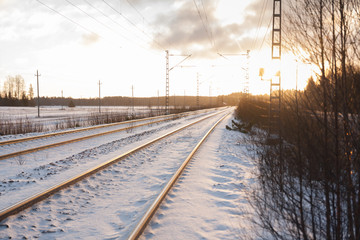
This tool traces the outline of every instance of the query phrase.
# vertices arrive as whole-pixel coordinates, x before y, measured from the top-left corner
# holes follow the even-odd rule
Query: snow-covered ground
[[[220,116],[219,115],[170,137],[83,181],[16,215],[12,216],[0,223],[0,239],[7,238],[19,239],[23,238],[58,239],[125,239],[130,233],[160,191],[203,135]],[[240,133],[225,130],[225,125],[231,122],[230,116],[217,127],[188,168],[176,187],[160,209],[153,222],[144,234],[144,238],[164,239],[236,239],[251,235],[250,226],[246,218],[251,211],[246,198],[246,191],[254,182],[251,172],[253,167]],[[26,159],[22,165],[18,164],[21,159],[12,159],[0,161],[0,209],[36,192],[40,191],[67,178],[117,156],[124,152],[194,120],[194,115],[163,124],[156,124],[126,133],[120,133],[94,140],[89,140],[53,150],[47,150],[36,153]]]
[[[0,161],[0,210],[16,202],[21,200],[26,196],[31,196],[35,192],[39,192],[58,183],[89,169],[132,149],[171,130],[173,130],[208,114],[210,113],[203,113],[193,116],[189,116],[172,121],[155,124],[133,129],[132,131],[119,132],[70,144],[44,150]],[[1,154],[30,148],[34,143],[29,142],[18,143],[7,146],[0,146]],[[36,144],[42,145],[48,141],[54,140],[40,139],[35,141]],[[61,140],[70,136],[60,136]],[[76,134],[81,136],[85,133],[81,132]]]
[[[0,135],[2,134],[1,129],[10,127],[12,128],[31,124],[35,128],[40,128],[44,131],[52,131],[62,127],[63,126],[73,125],[86,126],[91,125],[91,121],[100,121],[101,119],[125,117],[127,116],[136,117],[147,117],[151,115],[158,115],[164,110],[159,110],[163,107],[151,106],[153,107],[141,106],[135,106],[134,108],[127,106],[102,106],[100,114],[98,106],[80,106],[73,108],[58,106],[40,106],[40,119],[38,116],[38,111],[37,107],[6,107],[0,106]]]
[[[123,130],[124,128],[135,127],[142,124],[158,124],[157,122],[162,120],[166,121],[170,121],[174,118],[171,115],[154,118],[149,118],[141,119],[133,121],[127,121],[119,123],[98,125],[93,128],[92,126],[83,128],[70,129],[70,134],[67,130],[47,132],[50,134],[54,133],[58,134],[63,132],[63,134],[58,135],[29,141],[26,142],[0,146],[0,155],[11,154],[9,153],[17,152],[20,150],[25,150],[48,145],[51,144],[60,143],[64,141],[72,140],[77,138],[86,137],[93,135],[100,134],[112,131]],[[26,136],[40,136],[45,134],[43,133],[31,133],[27,134],[23,134],[4,136],[0,136],[0,143],[9,140],[18,139],[22,139]],[[131,132],[135,130],[132,129],[128,129],[127,132]],[[73,130],[83,130],[79,132],[75,131],[71,132]],[[186,115],[179,115],[179,117],[183,117]]]
[[[253,212],[247,200],[247,192],[255,182],[253,174],[254,166],[241,133],[233,131],[229,131],[224,128],[227,125],[231,126],[231,117],[229,117],[219,125],[209,137],[190,163],[177,183],[170,192],[151,221],[149,226],[142,235],[142,239],[245,239],[256,238],[256,234],[253,231],[253,226],[250,222]]]
[[[67,107],[63,106],[40,106],[40,114],[41,118],[39,120],[43,118],[54,118],[67,117],[72,116],[77,117],[85,115],[97,114],[99,110],[98,106],[79,106],[72,108]],[[4,119],[29,118],[37,118],[38,114],[38,107],[6,107],[0,106],[0,119]],[[101,106],[101,113],[110,113],[114,112],[121,113],[127,113],[132,111],[132,107],[126,106]],[[143,106],[134,107],[135,112],[139,114],[142,112],[149,112],[151,108]],[[157,107],[152,107],[153,109],[157,109]]]

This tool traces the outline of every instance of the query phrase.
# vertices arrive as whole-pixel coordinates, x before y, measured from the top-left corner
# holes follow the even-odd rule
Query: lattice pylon
[[[246,68],[244,87],[244,92],[246,95],[246,97],[249,97],[249,92],[250,76],[250,72],[249,74],[250,68],[250,50],[247,50],[246,57],[247,62],[246,63]]]
[[[168,116],[169,112],[170,114],[169,109],[169,70],[170,72],[169,67],[169,52],[168,50],[164,51],[166,52],[166,88],[165,105],[165,112]]]
[[[270,134],[276,134],[280,137],[281,122],[280,118],[281,104],[281,73],[280,68],[281,64],[281,0],[274,0],[273,5],[273,18],[272,43],[272,60],[276,68],[276,75],[272,77],[270,84],[270,113],[269,119],[270,123]]]

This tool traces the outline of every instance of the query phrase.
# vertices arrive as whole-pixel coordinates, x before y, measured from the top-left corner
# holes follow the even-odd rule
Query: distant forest
[[[150,106],[161,106],[165,105],[165,96],[157,97],[134,97],[136,98],[117,96],[109,96],[100,99],[101,105],[108,106]],[[40,105],[48,105],[46,106],[56,105],[69,106],[71,101],[76,106],[97,106],[99,103],[99,98],[72,98],[50,97],[41,97],[39,100]],[[235,106],[238,102],[238,100],[241,94],[230,94],[230,95],[211,97],[199,96],[199,105],[200,107],[232,105]],[[172,106],[184,106],[197,107],[197,96],[170,96],[169,103]],[[36,106],[37,98],[32,99]]]
[[[14,76],[16,77],[8,76],[4,83],[2,91],[0,95],[0,106],[37,106],[37,97],[34,97],[34,91],[31,83],[28,91],[25,90],[25,86],[24,79],[19,75]],[[100,99],[101,105],[106,106],[153,106],[161,106],[165,105],[165,96],[157,97],[136,97],[108,96]],[[95,106],[99,105],[99,98],[75,98],[53,97],[39,97],[39,104],[42,106],[67,106],[71,107],[82,106]],[[231,93],[233,94],[213,97],[203,96],[199,96],[199,107],[203,108],[204,107],[229,106],[236,106],[242,93]],[[170,96],[169,103],[172,106],[177,106],[179,107],[184,106],[197,107],[197,96]]]
[[[101,105],[106,106],[150,106],[161,106],[165,105],[165,97],[149,97],[145,98],[136,97],[136,98],[117,96],[107,97],[101,98]],[[42,106],[79,106],[95,106],[99,105],[99,98],[73,98],[51,97],[39,97],[39,104]],[[233,93],[235,94],[225,95],[214,97],[209,97],[199,96],[199,107],[218,106],[233,106],[237,105],[240,94]],[[0,95],[0,106],[37,106],[37,98],[30,99],[25,94],[22,98],[17,98],[6,95]],[[184,106],[197,107],[197,96],[170,96],[170,106]]]

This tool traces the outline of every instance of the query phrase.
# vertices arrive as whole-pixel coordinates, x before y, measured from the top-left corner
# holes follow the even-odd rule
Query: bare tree
[[[317,76],[309,82],[305,91],[299,93],[285,92],[283,101],[282,118],[283,127],[282,132],[284,140],[283,153],[284,164],[280,172],[278,164],[279,152],[277,146],[266,141],[259,135],[253,138],[259,150],[256,161],[259,171],[259,187],[253,194],[253,204],[259,214],[259,224],[277,239],[360,239],[360,117],[360,65],[359,50],[360,2],[353,0],[299,0],[286,2],[284,41],[288,49],[303,59],[318,67]],[[245,122],[248,117],[240,116]],[[258,103],[259,107],[265,103]],[[285,174],[278,174],[283,170]]]
[[[7,76],[6,80],[4,81],[4,85],[3,89],[4,93],[5,94],[10,98],[12,98],[21,99],[23,94],[25,91],[25,82],[22,76],[20,75],[16,75],[15,77],[11,76]]]
[[[34,91],[32,85],[33,84],[30,84],[28,92],[28,96],[31,101],[34,97]]]
[[[7,76],[6,80],[4,82],[4,88],[3,86],[4,95],[7,95],[8,98],[10,98],[14,97],[15,93],[14,88],[14,78],[11,76]]]
[[[25,82],[22,76],[21,75],[17,75],[14,77],[15,89],[15,96],[17,99],[21,99],[22,93],[24,92],[25,86]]]

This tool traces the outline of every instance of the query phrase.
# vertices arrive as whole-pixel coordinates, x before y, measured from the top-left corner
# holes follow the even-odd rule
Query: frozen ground
[[[97,114],[99,110],[97,106],[79,106],[72,108],[67,107],[63,106],[40,106],[40,115],[42,117],[38,120],[49,118],[57,118],[73,116],[87,116],[93,114]],[[28,118],[37,118],[38,111],[38,107],[6,107],[0,106],[0,119],[5,119]],[[101,113],[110,113],[114,112],[119,113],[129,113],[132,111],[132,107],[126,106],[118,106],[120,107],[112,106],[101,106]],[[142,106],[140,107],[135,107],[134,110],[139,114],[142,112],[149,112],[151,108]]]
[[[102,106],[100,114],[97,106],[80,106],[73,108],[58,106],[40,106],[40,119],[38,116],[38,111],[37,107],[0,107],[0,136],[2,133],[1,129],[12,128],[19,128],[19,125],[30,125],[34,128],[41,128],[45,131],[52,131],[65,126],[70,127],[69,125],[87,126],[92,124],[90,123],[103,120],[101,119],[127,117],[127,116],[136,117],[146,117],[158,115],[160,114],[160,109],[156,106],[149,107],[145,106],[130,107],[126,106]]]
[[[111,134],[70,144],[44,150],[0,161],[0,210],[16,202],[21,200],[26,196],[30,196],[36,192],[40,192],[53,185],[100,164],[134,148],[169,131],[185,125],[199,118],[206,116],[206,113],[202,113],[195,116],[189,116],[172,121],[155,124],[133,129],[132,131],[124,131]],[[0,146],[1,154],[29,148],[35,143],[29,142],[13,144],[8,146]],[[43,145],[48,141],[54,140],[40,139],[35,141],[36,144]],[[63,140],[68,137],[64,135],[59,138]],[[76,134],[81,136],[85,133],[81,132]]]
[[[229,117],[217,127],[197,153],[177,183],[162,204],[141,238],[143,239],[248,239],[257,237],[254,231],[253,226],[250,222],[253,212],[247,200],[248,191],[255,182],[254,178],[252,174],[254,167],[251,157],[243,140],[244,135],[238,132],[225,130],[225,125],[231,125],[230,121],[231,117]]]
[[[45,201],[19,214],[13,216],[0,223],[0,239],[30,239],[34,238],[47,239],[125,239],[157,195],[201,137],[220,116],[216,116],[205,123],[194,126],[139,153],[77,184],[73,187],[62,191]],[[144,238],[159,239],[233,239],[246,238],[252,234],[248,218],[251,212],[246,196],[246,191],[254,182],[251,172],[254,168],[240,133],[225,130],[225,125],[230,123],[231,117],[229,117],[217,127],[198,154],[163,205],[149,228],[144,233]],[[53,159],[43,153],[31,161],[26,161],[24,165],[19,165],[15,162],[0,166],[2,174],[7,174],[0,183],[0,202],[1,208],[22,197],[24,193],[30,194],[40,190],[73,174],[96,165],[163,133],[176,128],[192,120],[190,117],[162,125],[158,125],[122,135],[113,136],[91,147],[86,143],[75,145],[69,149],[57,150]],[[68,157],[59,154],[66,150]],[[37,162],[33,166],[30,162]]]

